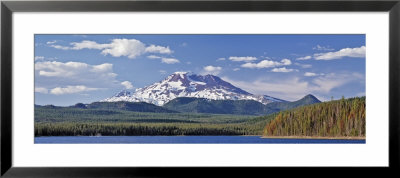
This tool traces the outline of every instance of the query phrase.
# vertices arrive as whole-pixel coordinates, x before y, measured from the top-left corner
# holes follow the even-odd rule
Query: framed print
[[[237,172],[244,167],[257,167],[253,173],[263,173],[267,168],[342,167],[361,168],[364,173],[374,170],[390,171],[398,167],[398,117],[399,23],[399,1],[148,1],[26,1],[2,1],[1,9],[1,175],[13,177],[45,176],[58,177],[68,176],[79,177],[171,176],[183,171],[207,172],[211,170]]]

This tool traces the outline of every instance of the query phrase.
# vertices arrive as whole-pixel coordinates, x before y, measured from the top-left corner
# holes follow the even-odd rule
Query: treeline
[[[260,135],[262,132],[261,124],[248,125],[244,123],[223,124],[197,123],[83,123],[61,122],[59,123],[35,123],[35,136],[94,136],[98,135],[107,136],[119,136],[123,135],[125,136],[148,135],[162,135],[166,136],[171,135]]]
[[[35,108],[35,122],[39,123],[46,122],[54,123],[55,122],[96,122],[94,123],[103,122],[112,122],[116,123],[121,122],[126,122],[124,123],[133,122],[137,123],[140,122],[150,123],[161,122],[165,123],[172,122],[186,122],[191,123],[195,122],[208,123],[227,123],[242,122],[254,117],[255,116],[247,116],[225,115],[215,114],[193,113],[159,113],[141,112],[137,112],[118,110],[107,110],[91,109],[69,108],[59,108],[55,109],[49,108]]]
[[[93,136],[97,135],[110,136],[119,136],[124,135],[128,136],[141,135],[262,135],[266,123],[270,120],[274,118],[273,115],[260,117],[212,114],[188,113],[152,113],[108,110],[110,111],[98,110],[91,110],[75,108],[60,108],[56,109],[46,108],[35,108],[35,136]]]
[[[364,137],[366,133],[366,122],[365,97],[355,97],[357,98],[344,99],[327,102],[305,106],[290,110],[278,113],[275,118],[266,125],[264,131],[264,136],[307,136],[330,137],[347,137],[349,136]]]

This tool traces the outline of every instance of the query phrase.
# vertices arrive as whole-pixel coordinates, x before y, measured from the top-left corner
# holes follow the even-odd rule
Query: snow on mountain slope
[[[282,102],[282,100],[265,95],[254,95],[234,86],[218,77],[213,75],[204,75],[206,76],[191,74],[184,72],[175,72],[163,80],[146,87],[137,89],[133,94],[125,90],[109,98],[102,100],[102,102],[114,102],[118,101],[141,102],[139,101],[150,103],[161,106],[170,101],[178,97],[190,97],[203,98],[215,100],[254,100],[264,104],[267,104],[273,102]]]

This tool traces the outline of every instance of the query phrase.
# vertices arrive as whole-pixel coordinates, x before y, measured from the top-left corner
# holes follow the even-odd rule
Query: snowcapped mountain
[[[161,106],[174,99],[180,97],[189,97],[204,98],[214,100],[254,100],[264,104],[267,104],[273,102],[283,102],[283,100],[264,95],[254,95],[234,86],[218,77],[213,75],[200,75],[190,74],[186,72],[175,72],[163,80],[146,87],[137,89],[134,93],[125,90],[118,93],[112,97],[102,100],[102,102],[114,102],[118,101],[141,102],[146,102]]]

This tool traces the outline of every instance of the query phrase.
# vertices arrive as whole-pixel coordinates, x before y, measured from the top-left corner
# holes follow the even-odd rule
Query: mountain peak
[[[113,97],[102,100],[111,102],[120,101],[138,102],[140,101],[155,104],[160,106],[178,97],[185,97],[204,98],[214,100],[254,100],[263,104],[267,104],[273,102],[278,102],[283,101],[276,98],[256,96],[233,85],[216,76],[210,74],[206,75],[198,75],[189,73],[189,72],[178,71],[173,73],[161,81],[145,87],[137,89],[133,94],[125,90],[120,92]]]
[[[131,92],[127,90],[123,90],[121,91],[115,95],[113,96],[117,97],[130,96],[131,94]]]
[[[182,71],[177,71],[172,74],[179,74],[177,75],[182,74],[188,74],[188,72]]]
[[[309,94],[305,96],[301,99],[299,100],[306,100],[314,102],[312,103],[317,103],[322,102],[320,100],[313,95],[311,94]]]

